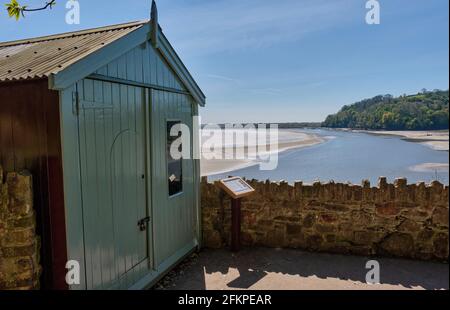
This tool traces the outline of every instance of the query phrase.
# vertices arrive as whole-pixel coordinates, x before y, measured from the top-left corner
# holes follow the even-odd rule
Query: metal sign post
[[[243,197],[246,197],[254,193],[255,190],[246,182],[242,178],[238,177],[233,177],[227,179],[221,180],[217,183],[219,187],[225,191],[231,198],[231,212],[232,216],[231,221],[231,250],[235,252],[239,251],[241,246],[240,238],[241,232],[241,202]]]

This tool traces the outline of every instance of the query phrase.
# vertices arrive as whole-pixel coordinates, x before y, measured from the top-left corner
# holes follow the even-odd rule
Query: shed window
[[[182,192],[183,188],[182,179],[182,161],[181,154],[182,150],[181,135],[180,127],[181,123],[180,121],[167,121],[167,152],[168,176],[168,182],[169,196],[172,196]],[[171,155],[175,155],[170,151],[177,150],[180,155],[175,158]],[[174,129],[177,134],[176,136],[171,135],[171,130],[173,134]]]

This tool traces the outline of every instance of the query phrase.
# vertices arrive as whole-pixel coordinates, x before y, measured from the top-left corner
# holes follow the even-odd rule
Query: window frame
[[[170,154],[169,150],[167,146],[168,140],[169,138],[168,125],[170,122],[182,124],[182,120],[181,119],[173,118],[167,118],[165,122],[165,149],[166,157],[165,155],[166,169],[166,177],[167,191],[167,195],[169,199],[175,198],[183,194],[184,194],[184,178],[183,169],[184,171],[183,162],[183,158],[179,159],[181,166],[181,190],[171,195],[170,194],[170,190],[168,180],[169,182],[169,158]],[[182,146],[183,148],[183,143]]]

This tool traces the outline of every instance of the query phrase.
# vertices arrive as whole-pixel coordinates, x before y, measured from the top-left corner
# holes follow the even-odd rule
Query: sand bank
[[[449,151],[449,130],[444,131],[359,131],[377,135],[385,135],[398,136],[403,138],[404,140],[412,142],[420,143],[429,147],[435,150],[444,151]]]
[[[312,146],[324,142],[325,140],[317,135],[291,130],[279,130],[278,135],[279,135],[278,144],[276,145],[271,145],[268,143],[264,146],[268,150],[276,150],[276,152],[280,153],[287,150]],[[203,156],[201,162],[201,175],[206,176],[224,173],[259,164],[258,159],[254,160],[248,159],[212,159],[208,160],[203,158],[205,154],[211,155],[211,151],[203,148],[202,151]],[[248,155],[256,155],[247,150],[245,146],[240,146],[236,147],[230,146],[225,146],[224,148],[215,150],[214,154],[219,157],[224,158],[226,154],[233,154],[236,152],[245,150]]]

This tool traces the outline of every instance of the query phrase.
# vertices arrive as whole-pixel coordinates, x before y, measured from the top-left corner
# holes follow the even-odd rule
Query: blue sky
[[[163,30],[207,96],[207,107],[201,110],[203,122],[260,122],[321,121],[329,114],[335,112],[343,105],[380,94],[390,93],[395,95],[414,93],[422,89],[449,89],[449,0],[381,0],[381,25],[369,25],[365,24],[366,0],[158,0],[159,20]],[[57,0],[57,6],[51,11],[30,14],[19,22],[8,18],[5,11],[0,11],[0,41],[5,41],[149,18],[150,0],[117,1],[105,0],[81,0],[81,24],[74,26],[65,24],[65,0]],[[20,0],[24,5],[39,6],[44,0]]]

